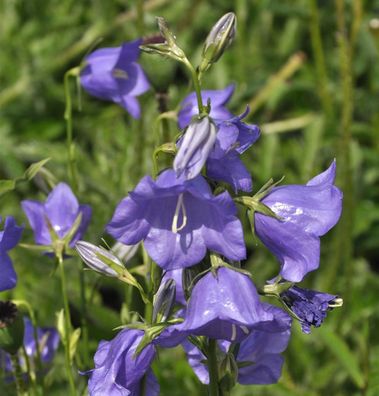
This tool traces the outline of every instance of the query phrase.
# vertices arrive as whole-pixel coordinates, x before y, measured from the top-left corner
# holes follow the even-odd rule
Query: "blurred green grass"
[[[98,39],[103,38],[99,46],[115,46],[139,36],[156,34],[154,15],[164,16],[193,60],[199,60],[202,42],[213,23],[226,11],[235,11],[238,19],[237,40],[205,78],[204,88],[221,88],[234,81],[237,85],[230,110],[242,111],[248,102],[251,106],[249,121],[262,126],[262,137],[243,158],[252,173],[255,188],[259,188],[268,178],[286,176],[285,183],[303,183],[323,169],[336,157],[338,170],[337,184],[345,191],[344,213],[339,225],[322,240],[322,259],[320,269],[306,278],[305,285],[341,295],[345,301],[344,307],[330,314],[323,328],[315,329],[309,337],[300,333],[297,323],[287,352],[283,376],[279,384],[266,387],[237,387],[232,395],[337,395],[360,395],[375,396],[379,394],[379,115],[378,109],[379,97],[379,1],[254,0],[180,2],[169,0],[146,0],[143,24],[137,14],[137,2],[89,0],[79,2],[71,0],[2,0],[0,6],[0,179],[11,179],[22,175],[29,164],[49,156],[48,170],[59,180],[67,180],[63,77],[68,69],[77,65]],[[188,81],[182,69],[170,61],[142,55],[141,60],[156,90],[141,97],[144,114],[143,121],[135,121],[115,105],[95,100],[82,93],[82,111],[78,112],[78,100],[74,101],[74,135],[79,174],[79,196],[81,201],[93,205],[95,215],[86,238],[97,244],[117,202],[130,190],[144,173],[151,171],[151,155],[155,140],[153,131],[158,111],[156,94],[166,94],[168,110],[175,108],[188,90]],[[53,325],[60,300],[54,269],[49,259],[20,249],[12,253],[19,278],[17,287],[9,296],[26,299],[38,308],[37,314],[40,325]],[[120,323],[120,309],[125,298],[125,291],[112,280],[100,280],[95,274],[86,272],[86,291],[90,303],[88,317],[92,353],[99,339],[112,337],[112,329]],[[197,381],[179,350],[161,352],[155,368],[162,387],[162,395],[201,395],[207,392]],[[32,182],[19,183],[15,190],[0,197],[1,216],[13,214],[20,222],[27,223],[18,203],[25,198],[43,199],[41,179],[37,178]],[[249,258],[246,264],[253,272],[259,284],[276,273],[277,264],[263,246],[256,246],[248,237]],[[74,324],[80,326],[79,261],[74,258],[66,263]],[[52,373],[51,396],[65,393],[62,352]],[[164,133],[173,139],[177,132],[175,122],[169,120]],[[138,310],[141,302],[133,295],[130,310]],[[32,241],[31,231],[26,231],[23,240]]]

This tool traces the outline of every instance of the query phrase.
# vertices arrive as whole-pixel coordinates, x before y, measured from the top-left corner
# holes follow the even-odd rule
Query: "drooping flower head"
[[[230,196],[227,192],[214,196],[205,180],[200,176],[188,181],[176,177],[174,170],[165,170],[155,182],[148,176],[144,177],[128,197],[124,198],[117,207],[111,221],[107,227],[107,232],[115,238],[125,244],[134,244],[142,240],[148,253],[155,262],[165,270],[169,270],[191,266],[200,262],[205,256],[207,249],[219,253],[232,260],[241,260],[245,258],[246,252],[241,224],[236,215],[236,208]]]
[[[337,222],[341,214],[342,206],[342,192],[334,184],[336,168],[335,161],[327,170],[313,178],[305,185],[293,185],[274,187],[267,196],[262,199],[263,203],[270,208],[282,219],[280,220],[259,213],[255,213],[255,228],[256,234],[281,263],[280,276],[289,281],[300,282],[307,273],[318,268],[320,257],[320,237],[329,231]]]
[[[271,384],[275,383],[279,380],[283,363],[283,358],[281,354],[287,347],[290,336],[291,318],[282,310],[268,304],[263,304],[266,311],[274,316],[274,320],[271,323],[269,332],[267,329],[253,329],[242,341],[239,345],[238,352],[235,357],[238,369],[237,376],[237,381],[241,384],[245,385],[252,384]],[[200,381],[205,384],[209,384],[209,374],[207,366],[203,363],[207,360],[202,352],[195,346],[188,341],[184,341],[183,346],[187,355],[188,361]],[[231,344],[229,341],[218,341],[218,346],[220,353],[226,356],[230,350]],[[238,367],[238,362],[243,364]]]
[[[140,53],[139,46],[143,41],[140,39],[134,41],[125,43],[121,47],[104,48],[94,51],[85,58],[85,66],[82,70],[80,76],[80,82],[84,89],[90,94],[100,99],[112,101],[116,103],[125,109],[135,118],[140,118],[140,107],[136,97],[147,91],[151,87],[142,68],[137,62]]]
[[[147,345],[136,357],[135,352],[143,336],[143,331],[134,329],[124,329],[118,333],[116,337],[110,341],[101,341],[99,345],[94,358],[95,368],[86,373],[89,375],[88,390],[90,396],[102,396],[106,395],[115,396],[139,396],[143,387],[146,396],[155,396],[159,394],[159,386],[150,366],[155,356],[155,347],[151,344]]]
[[[307,289],[304,289],[297,286],[293,286],[281,294],[282,301],[287,305],[289,309],[293,311],[301,321],[302,331],[308,335],[311,331],[311,326],[320,327],[327,315],[327,312],[337,306],[342,306],[342,300],[338,296]]]
[[[216,274],[209,272],[197,282],[192,291],[185,314],[183,323],[177,326],[178,330],[194,335],[201,335],[213,338],[234,341],[240,341],[249,334],[250,330],[255,327],[269,327],[274,319],[273,315],[265,309],[263,303],[260,302],[259,296],[253,283],[247,275],[238,272],[234,270],[222,267],[218,269]]]
[[[17,225],[13,217],[10,216],[6,218],[3,231],[0,231],[0,291],[8,290],[14,288],[17,282],[17,275],[15,271],[11,260],[8,254],[8,251],[15,247],[18,243],[21,237],[23,227],[17,226]],[[1,216],[0,221],[1,223]]]
[[[87,205],[80,205],[77,199],[67,184],[63,183],[59,183],[49,194],[45,203],[32,200],[26,200],[22,201],[22,207],[34,232],[35,242],[41,245],[51,245],[52,241],[50,235],[47,221],[49,222],[59,238],[63,239],[73,226],[76,220],[81,213],[82,217],[81,222],[76,232],[69,243],[70,247],[74,246],[76,241],[80,240],[88,226],[91,216],[91,208]]]

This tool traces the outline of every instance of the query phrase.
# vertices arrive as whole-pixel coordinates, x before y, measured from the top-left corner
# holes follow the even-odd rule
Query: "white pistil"
[[[236,339],[237,335],[237,328],[235,324],[232,324],[232,333],[231,340],[233,343]]]
[[[116,78],[123,79],[128,79],[128,75],[127,72],[121,69],[115,69],[112,71],[112,75]]]
[[[187,216],[185,207],[183,199],[183,193],[181,193],[178,198],[178,199],[173,219],[172,224],[172,232],[176,234],[179,230],[180,231],[186,226],[187,222]],[[179,215],[181,211],[182,217],[182,223],[179,227],[178,225]]]
[[[247,334],[245,335],[249,334],[249,329],[245,326],[240,326],[241,330],[245,333],[243,334]]]

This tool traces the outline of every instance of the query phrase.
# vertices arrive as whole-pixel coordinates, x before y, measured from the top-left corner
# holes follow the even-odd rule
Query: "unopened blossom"
[[[280,276],[289,281],[300,282],[307,273],[318,268],[320,257],[320,237],[328,232],[338,222],[342,208],[342,193],[334,184],[336,169],[335,160],[327,170],[313,178],[305,185],[291,185],[274,187],[270,193],[260,201],[267,206],[281,218],[278,219],[255,212],[255,230],[257,235],[267,247],[277,258],[281,264]]]
[[[280,295],[281,299],[294,314],[300,319],[303,332],[307,334],[311,333],[311,326],[320,327],[327,315],[327,312],[334,308],[334,307],[342,305],[342,300],[337,296],[313,290],[301,288],[297,286],[293,286]]]
[[[73,226],[80,213],[82,217],[79,227],[69,243],[70,247],[74,247],[76,241],[80,240],[89,225],[92,212],[90,206],[79,204],[77,199],[68,185],[64,183],[59,183],[49,194],[45,202],[41,202],[32,200],[24,200],[21,204],[24,211],[34,232],[34,236],[36,244],[45,245],[51,245],[52,242],[48,226],[49,221],[54,231],[60,239],[63,239]]]
[[[107,227],[107,232],[115,238],[125,244],[135,244],[144,239],[144,245],[148,253],[155,262],[165,270],[169,270],[188,267],[198,263],[205,257],[207,249],[221,254],[231,260],[241,260],[245,258],[246,252],[241,224],[237,217],[237,211],[232,199],[227,192],[214,196],[208,184],[200,175],[193,179],[187,181],[182,178],[177,178],[173,170],[166,170],[154,181],[148,176],[144,177],[133,191],[119,203],[111,220]]]
[[[243,339],[239,346],[237,355],[235,357],[237,365],[243,362],[243,365],[238,368],[237,377],[237,382],[244,385],[253,384],[271,384],[275,383],[279,380],[284,359],[281,354],[286,348],[290,339],[291,318],[282,310],[268,304],[264,304],[264,309],[275,317],[270,326],[270,332],[265,329],[252,329],[248,336]],[[195,346],[188,341],[184,341],[183,346],[187,355],[188,361],[200,381],[205,384],[209,384],[209,374],[205,355]],[[221,340],[217,343],[221,355],[226,355],[229,351],[231,344],[229,341]]]
[[[183,269],[174,269],[176,270],[166,271],[164,273],[161,281],[162,283],[169,279],[173,279],[175,281],[176,291],[176,301],[177,303],[182,305],[186,305],[186,301],[183,288],[182,275],[183,277]]]
[[[16,285],[17,281],[17,275],[13,267],[12,261],[8,254],[8,251],[15,247],[18,243],[21,237],[23,227],[17,226],[15,219],[11,216],[6,218],[4,225],[4,229],[0,233],[0,291],[12,289]],[[1,217],[0,220],[1,223]]]
[[[233,83],[224,89],[218,90],[202,90],[201,92],[202,102],[206,105],[210,99],[211,105],[211,111],[209,115],[213,120],[218,121],[226,120],[232,118],[233,115],[225,106],[233,94],[235,87]],[[191,92],[181,103],[181,109],[178,114],[178,123],[180,128],[182,129],[189,125],[193,116],[199,115],[199,111],[195,92]]]
[[[119,47],[103,48],[94,51],[85,58],[85,65],[80,74],[80,82],[84,89],[90,94],[100,99],[112,101],[116,103],[125,109],[135,118],[140,118],[140,106],[136,97],[147,91],[151,87],[142,68],[137,62],[140,52],[139,46],[142,42],[141,38],[131,42],[126,42]]]
[[[185,314],[183,323],[177,326],[178,329],[189,334],[206,336],[211,338],[228,340],[233,341],[240,341],[247,336],[252,328],[257,327],[270,327],[274,318],[272,314],[265,309],[263,304],[260,300],[254,284],[248,276],[234,270],[223,267],[217,270],[216,274],[209,272],[197,282],[192,291]]]
[[[143,386],[146,396],[155,396],[159,394],[159,386],[150,366],[155,356],[155,347],[151,344],[147,345],[138,355],[134,354],[144,334],[142,330],[132,329],[127,328],[120,331],[114,339],[110,341],[101,341],[99,345],[94,358],[95,368],[85,373],[89,375],[88,388],[89,396],[102,396],[106,395],[113,396],[139,396]]]
[[[193,178],[200,174],[201,170],[214,146],[216,140],[217,132],[216,126],[209,117],[203,117],[203,118],[193,120],[187,128],[182,139],[181,138],[179,148],[174,160],[173,167],[178,177],[182,175],[188,180]]]

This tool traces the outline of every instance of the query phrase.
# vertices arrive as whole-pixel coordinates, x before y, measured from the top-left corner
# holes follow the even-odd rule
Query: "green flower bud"
[[[235,37],[236,29],[236,17],[233,12],[229,12],[220,18],[217,22],[213,27],[207,37],[203,47],[202,57],[202,61],[199,68],[200,72],[204,72],[214,63],[221,57],[225,50],[231,43]]]

